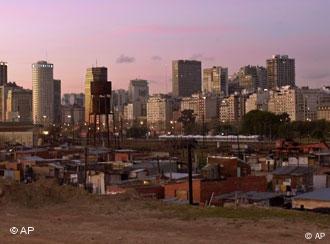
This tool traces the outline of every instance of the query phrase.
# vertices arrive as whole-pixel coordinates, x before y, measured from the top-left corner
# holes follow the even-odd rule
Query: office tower
[[[82,93],[65,93],[67,94],[63,94],[62,101],[62,105],[66,106],[71,105],[77,105],[81,107],[85,106],[84,105],[84,101],[85,95]]]
[[[136,119],[139,117],[146,117],[147,113],[147,101],[149,94],[149,90],[148,81],[139,79],[134,79],[136,80],[131,80],[129,85],[128,92],[128,101],[133,104],[133,118]]]
[[[28,89],[24,89],[20,87],[16,87],[8,90],[6,105],[6,121],[11,122],[18,122],[31,123],[32,121],[32,91]]]
[[[33,104],[33,122],[36,124],[42,124],[45,126],[53,122],[54,118],[54,89],[53,68],[53,64],[49,63],[45,61],[39,61],[32,65],[32,82]]]
[[[177,60],[172,62],[172,90],[173,96],[179,97],[186,97],[190,96],[194,93],[200,92],[202,88],[201,85],[201,62],[192,60]]]
[[[0,86],[7,84],[8,79],[7,76],[7,64],[6,62],[2,62],[1,60],[0,65]]]
[[[61,80],[54,80],[53,83],[54,89],[53,87],[54,93],[54,101],[53,103],[54,107],[54,123],[56,124],[60,124],[61,122]]]
[[[247,65],[248,66],[241,67],[239,71],[236,75],[236,79],[238,80],[239,84],[239,89],[242,90],[244,89],[248,91],[253,92],[260,88],[264,89],[267,88],[267,72],[266,68],[261,66],[257,66]]]
[[[269,89],[273,89],[277,87],[288,86],[286,85],[295,86],[295,61],[293,58],[289,58],[288,55],[273,55],[271,59],[266,60],[267,66],[267,84]]]
[[[92,104],[91,97],[92,99],[91,92],[91,83],[94,82],[107,82],[108,76],[106,67],[93,67],[87,69],[85,79],[85,122],[89,122],[89,118],[90,114],[92,111]]]
[[[213,66],[215,67],[204,69],[203,72],[203,92],[205,93],[209,93],[217,95],[227,95],[228,93],[228,68],[224,68],[219,66]]]
[[[129,102],[134,102],[144,100],[146,101],[149,95],[149,89],[148,82],[149,81],[140,79],[130,80],[128,91],[128,98]]]
[[[128,91],[127,91],[123,89],[119,89],[117,90],[113,90],[112,93],[112,98],[111,96],[112,102],[113,110],[120,113],[123,113],[124,109],[124,107],[128,102]]]
[[[170,121],[172,120],[173,110],[173,99],[167,95],[159,94],[149,97],[147,104],[147,119],[148,127],[149,127],[151,131],[163,131],[170,127],[171,126]]]

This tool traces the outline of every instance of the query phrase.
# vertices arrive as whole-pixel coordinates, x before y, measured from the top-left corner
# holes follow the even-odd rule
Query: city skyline
[[[1,19],[4,24],[1,28],[4,35],[0,49],[0,59],[8,63],[8,79],[28,88],[32,88],[31,64],[44,59],[54,64],[55,75],[62,80],[63,92],[84,92],[84,76],[87,68],[98,65],[109,68],[109,78],[113,83],[114,89],[123,88],[127,89],[129,81],[137,78],[149,80],[152,93],[171,91],[171,61],[178,59],[194,59],[202,61],[202,68],[220,66],[229,67],[229,74],[236,72],[244,65],[266,65],[266,60],[274,54],[286,54],[296,59],[296,82],[298,86],[307,85],[314,87],[325,85],[330,81],[330,53],[326,51],[330,40],[330,34],[325,31],[330,18],[327,13],[330,3],[326,1],[278,1],[274,2],[250,1],[184,1],[174,4],[167,1],[142,1],[138,4],[134,1],[87,1],[83,3],[76,1],[42,1],[18,2],[21,8],[17,9],[18,1],[4,2],[0,11]],[[236,8],[237,4],[244,7]]]

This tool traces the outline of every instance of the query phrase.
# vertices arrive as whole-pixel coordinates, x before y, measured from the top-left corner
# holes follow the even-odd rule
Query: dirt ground
[[[119,200],[103,201],[76,201],[48,206],[35,209],[14,206],[14,204],[2,204],[0,208],[0,243],[38,243],[42,244],[55,243],[330,243],[330,227],[304,222],[293,222],[282,219],[260,220],[256,221],[243,219],[218,218],[202,218],[190,219],[178,218],[172,213],[148,205],[142,201],[133,199],[126,201]],[[10,234],[9,229],[13,226],[20,228],[33,226],[35,230],[29,235],[21,234]],[[306,241],[305,232],[310,232],[314,235],[318,232],[323,232],[327,235],[322,240]]]

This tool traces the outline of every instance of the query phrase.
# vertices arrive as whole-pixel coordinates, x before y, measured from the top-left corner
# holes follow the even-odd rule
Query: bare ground
[[[330,237],[330,227],[323,224],[312,223],[308,221],[292,221],[280,218],[255,220],[250,219],[211,217],[184,218],[175,211],[169,211],[166,206],[164,211],[158,202],[150,204],[137,199],[124,200],[112,199],[114,200],[102,199],[101,200],[85,201],[76,200],[68,203],[58,204],[35,209],[14,206],[6,204],[1,207],[0,212],[1,219],[0,226],[0,243],[121,243],[302,243],[307,242],[304,236],[305,232],[325,232],[327,236],[321,241],[315,241],[315,243],[329,243]],[[11,235],[8,229],[13,226],[20,227],[34,226],[35,230],[31,235]]]

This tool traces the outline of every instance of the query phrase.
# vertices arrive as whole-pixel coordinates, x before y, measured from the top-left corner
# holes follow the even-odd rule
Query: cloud
[[[153,56],[150,58],[154,61],[161,61],[162,59],[162,57],[155,55],[157,56]]]
[[[207,57],[200,53],[195,53],[197,54],[193,54],[189,59],[196,60],[211,61],[213,61],[216,59],[213,57]]]
[[[133,57],[127,56],[123,54],[122,54],[117,58],[116,63],[131,63],[135,62],[135,58]]]

